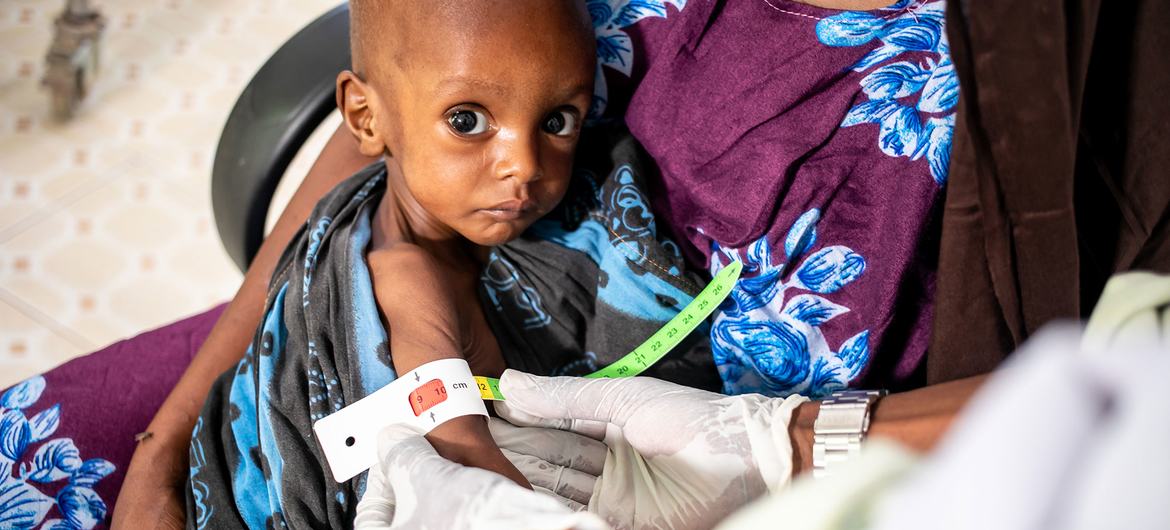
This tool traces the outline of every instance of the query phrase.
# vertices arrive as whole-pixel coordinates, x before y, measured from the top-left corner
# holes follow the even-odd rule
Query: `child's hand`
[[[427,441],[402,425],[394,425],[383,430],[379,438],[379,462],[369,471],[366,490],[357,508],[355,529],[372,529],[431,528],[491,530],[498,529],[557,529],[600,530],[610,528],[594,515],[584,512],[575,513],[553,498],[524,488],[498,474],[458,464],[441,457]]]
[[[480,416],[465,416],[452,419],[433,429],[426,437],[439,455],[453,462],[467,466],[479,468],[494,472],[510,479],[522,487],[531,489],[531,485],[521,472],[509,461],[497,445],[489,430],[487,418]]]

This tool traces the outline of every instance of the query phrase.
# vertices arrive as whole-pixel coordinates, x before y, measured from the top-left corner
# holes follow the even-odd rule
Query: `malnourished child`
[[[574,150],[592,96],[594,64],[592,29],[587,12],[574,1],[481,2],[414,2],[370,0],[352,3],[354,71],[341,74],[337,82],[338,103],[346,123],[366,156],[384,155],[388,188],[372,219],[372,236],[366,256],[378,307],[389,336],[393,367],[399,375],[435,359],[466,357],[474,373],[498,376],[504,369],[503,357],[482,313],[477,288],[489,247],[512,240],[559,202],[568,187]],[[523,484],[528,484],[495,446],[483,417],[469,416],[448,421],[427,436],[442,456],[461,463],[499,472]]]
[[[311,423],[334,413],[420,365],[440,359],[465,358],[476,375],[498,376],[505,368],[500,349],[482,311],[478,287],[492,247],[513,240],[559,203],[569,186],[575,149],[594,89],[595,56],[592,24],[583,3],[570,0],[459,0],[455,1],[357,0],[350,3],[353,69],[337,76],[337,99],[341,114],[364,155],[383,158],[342,183],[320,201],[275,268],[260,329],[245,359],[214,384],[192,435],[187,523],[189,527],[350,527],[364,478],[335,483],[312,436]],[[426,436],[441,455],[456,462],[498,472],[527,487],[527,481],[496,447],[483,416],[464,416],[439,425]]]

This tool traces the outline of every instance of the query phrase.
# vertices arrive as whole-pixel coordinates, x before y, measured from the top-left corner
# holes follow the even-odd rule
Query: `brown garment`
[[[1170,2],[1163,0],[1085,0],[1014,2],[949,0],[947,11],[947,31],[962,89],[943,219],[933,338],[925,369],[928,384],[989,372],[1042,325],[1053,320],[1086,318],[1110,274],[1131,269],[1170,271]]]

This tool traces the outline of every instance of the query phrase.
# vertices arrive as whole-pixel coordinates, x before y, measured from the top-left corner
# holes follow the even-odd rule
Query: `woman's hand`
[[[134,454],[127,471],[112,518],[112,528],[131,530],[182,529],[185,525],[185,481],[188,473],[187,456],[187,446],[148,438],[141,442]]]

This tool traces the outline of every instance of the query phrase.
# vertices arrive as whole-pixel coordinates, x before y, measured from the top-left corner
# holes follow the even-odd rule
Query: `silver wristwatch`
[[[862,441],[865,437],[869,427],[871,411],[875,402],[888,393],[884,390],[848,390],[835,392],[821,402],[817,418],[814,423],[813,466],[814,477],[820,478],[829,475],[835,466],[856,456],[860,451]]]

